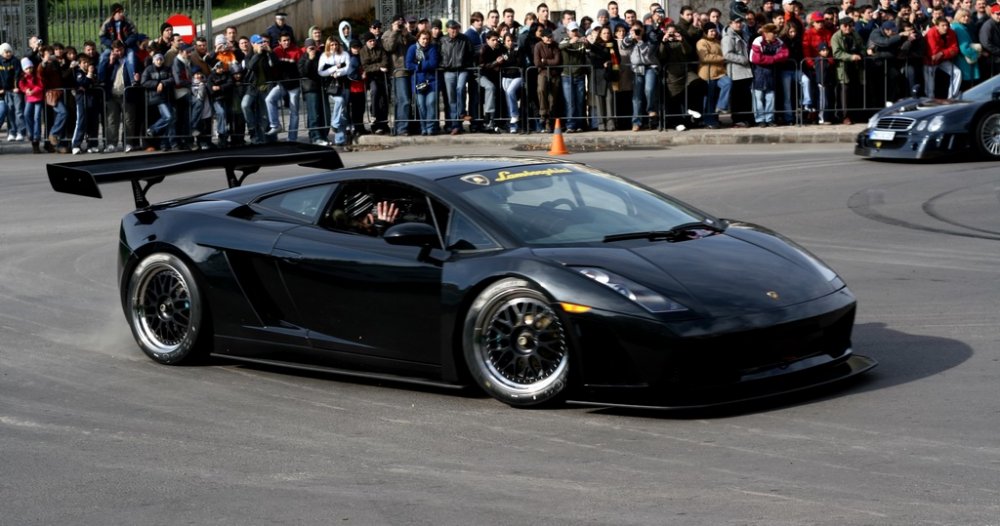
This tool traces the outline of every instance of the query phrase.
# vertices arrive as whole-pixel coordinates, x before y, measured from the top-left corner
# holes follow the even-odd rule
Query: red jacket
[[[814,68],[814,58],[819,56],[818,48],[821,43],[825,43],[828,47],[833,33],[825,26],[821,29],[816,29],[814,25],[806,29],[803,35],[803,53],[806,63],[809,68]]]
[[[23,74],[18,83],[18,89],[25,94],[25,98],[26,102],[35,103],[41,102],[44,98],[44,91],[42,83],[34,70],[33,70],[31,74]]]
[[[957,34],[949,27],[946,34],[942,35],[935,26],[930,29],[925,36],[927,45],[924,60],[924,65],[936,65],[954,58],[959,54],[959,49],[957,39]],[[939,51],[944,55],[940,58],[935,60],[934,57]]]

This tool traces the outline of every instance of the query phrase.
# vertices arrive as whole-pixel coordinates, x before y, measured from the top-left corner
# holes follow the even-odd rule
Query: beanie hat
[[[216,46],[225,45],[227,44],[227,40],[225,36],[220,34],[215,37],[214,41],[214,45]]]
[[[23,57],[21,60],[21,64],[22,70],[26,70],[29,68],[35,67],[32,61],[27,57]]]
[[[0,44],[0,54],[8,52],[8,51],[13,52],[13,48],[9,43],[3,42],[5,43]]]
[[[160,27],[160,33],[162,34],[165,30],[169,28],[172,29],[173,27],[171,24],[167,23],[162,23]]]

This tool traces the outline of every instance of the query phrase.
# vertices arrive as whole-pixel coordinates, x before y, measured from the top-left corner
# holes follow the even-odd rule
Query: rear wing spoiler
[[[331,148],[302,143],[274,143],[208,151],[166,153],[121,157],[74,162],[47,164],[47,171],[51,186],[54,191],[98,198],[102,197],[99,185],[126,181],[131,182],[136,208],[144,208],[150,205],[145,195],[153,185],[163,181],[166,176],[189,172],[220,168],[225,170],[227,182],[230,188],[240,186],[248,175],[255,173],[263,166],[295,165],[326,169],[338,169],[344,166],[339,154]]]

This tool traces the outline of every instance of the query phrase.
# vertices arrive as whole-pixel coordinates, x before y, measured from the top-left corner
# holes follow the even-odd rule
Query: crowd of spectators
[[[468,25],[400,14],[384,25],[374,19],[357,38],[349,21],[342,21],[331,36],[315,25],[298,36],[283,12],[265,30],[243,37],[234,26],[210,40],[201,36],[188,45],[164,23],[156,36],[143,34],[128,19],[121,4],[114,4],[97,41],[84,42],[81,49],[29,39],[27,54],[17,58],[8,42],[0,45],[0,126],[7,127],[7,141],[31,141],[34,151],[73,153],[212,148],[284,139],[339,146],[364,133],[410,135],[552,131],[555,117],[561,118],[566,132],[735,127],[851,123],[873,110],[911,95],[950,97],[1000,70],[1000,4],[979,0],[898,0],[878,0],[876,5],[855,6],[854,0],[807,14],[799,0],[764,0],[758,7],[740,0],[701,13],[682,5],[678,20],[671,20],[660,3],[651,4],[647,13],[624,11],[612,0],[592,18],[567,9],[554,21],[544,2],[518,20],[513,9],[472,14]]]

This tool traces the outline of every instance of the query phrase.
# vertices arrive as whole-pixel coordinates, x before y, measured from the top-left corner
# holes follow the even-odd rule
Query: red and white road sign
[[[196,30],[195,25],[192,19],[186,15],[182,14],[172,14],[166,21],[166,23],[172,25],[174,34],[181,35],[183,42],[188,44],[192,44],[196,35]]]

